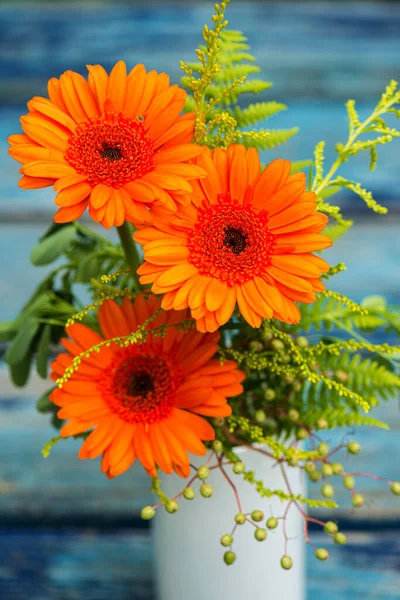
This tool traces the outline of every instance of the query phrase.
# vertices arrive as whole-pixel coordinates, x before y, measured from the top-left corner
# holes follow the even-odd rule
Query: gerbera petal
[[[82,202],[88,197],[91,192],[91,187],[88,183],[84,182],[80,182],[65,188],[58,192],[55,201],[55,205],[62,207],[71,207]]]
[[[166,286],[177,285],[182,283],[197,273],[197,268],[193,265],[189,263],[185,262],[186,263],[179,264],[168,269],[157,279],[157,285],[162,287]]]
[[[260,327],[261,323],[261,315],[254,311],[245,298],[241,287],[237,286],[236,290],[237,296],[237,300],[239,307],[241,313],[244,318],[252,327],[256,328]]]
[[[100,112],[103,111],[106,98],[108,83],[108,75],[104,68],[100,65],[86,65],[89,72],[88,81],[90,87],[97,101]]]
[[[137,108],[139,107],[143,94],[146,83],[146,71],[143,65],[139,64],[130,72],[128,77],[125,101],[123,111],[128,116],[135,116],[139,115]]]
[[[230,287],[228,286],[226,290],[226,294],[224,302],[216,311],[215,316],[220,326],[226,323],[231,317],[235,308],[237,299],[236,295],[236,291],[235,287]]]
[[[84,199],[84,201],[71,207],[66,207],[60,208],[54,216],[54,221],[58,223],[62,223],[71,222],[78,219],[85,211],[88,205],[88,201]]]
[[[225,301],[227,293],[227,282],[215,278],[211,278],[206,290],[205,299],[206,306],[209,311],[215,311],[219,309]]]
[[[112,102],[115,112],[118,113],[122,111],[125,101],[127,85],[127,73],[125,61],[119,60],[113,68],[110,74],[107,87],[106,98]]]

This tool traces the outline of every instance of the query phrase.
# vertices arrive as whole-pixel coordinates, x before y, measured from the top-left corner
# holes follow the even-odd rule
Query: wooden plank
[[[140,532],[130,531],[103,532],[95,530],[64,530],[20,531],[0,529],[0,592],[2,600],[77,600],[82,597],[91,600],[109,600],[110,596],[117,600],[154,600],[154,590],[151,537]],[[307,563],[307,600],[393,600],[399,598],[400,576],[398,565],[400,558],[400,542],[397,534],[387,534],[349,533],[347,545],[338,547],[325,535],[313,535],[312,540],[319,547],[328,548],[330,559],[322,564],[313,557],[313,550],[309,547]],[[245,558],[237,547],[237,564],[232,568],[243,568]],[[276,565],[265,565],[272,572],[278,567],[278,556]],[[177,560],[182,561],[178,548]]]

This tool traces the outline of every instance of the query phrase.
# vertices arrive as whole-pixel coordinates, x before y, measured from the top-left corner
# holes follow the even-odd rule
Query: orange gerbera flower
[[[21,118],[22,128],[25,133],[10,136],[10,155],[25,165],[20,169],[23,176],[19,183],[20,187],[29,189],[53,186],[58,193],[55,202],[60,208],[53,219],[57,222],[68,222],[79,218],[88,207],[92,218],[107,228],[121,225],[125,220],[133,222],[149,221],[149,212],[145,206],[156,200],[165,204],[174,210],[177,202],[185,202],[187,193],[193,190],[187,181],[203,175],[203,171],[196,166],[182,163],[200,153],[200,148],[192,144],[194,117],[192,113],[180,116],[187,94],[176,85],[169,85],[169,76],[151,71],[147,73],[143,65],[137,65],[127,74],[125,62],[119,61],[108,75],[101,65],[89,66],[88,81],[78,73],[67,71],[58,79],[50,79],[48,86],[49,99],[36,96],[28,102],[29,113]]]
[[[156,475],[156,465],[168,474],[174,469],[180,476],[187,477],[190,471],[188,452],[203,456],[206,450],[202,440],[213,440],[214,429],[201,415],[221,417],[232,413],[226,398],[240,394],[243,389],[240,383],[245,377],[234,362],[212,359],[218,348],[219,334],[201,334],[194,329],[187,332],[179,331],[173,326],[190,317],[186,311],[161,312],[149,327],[171,325],[163,338],[150,333],[145,341],[122,348],[114,343],[83,359],[78,369],[62,387],[54,390],[50,399],[61,408],[57,415],[62,419],[70,419],[61,430],[62,437],[72,436],[94,428],[81,447],[79,458],[95,458],[102,454],[102,471],[112,478],[127,470],[137,457],[151,477]],[[72,363],[73,358],[103,340],[128,335],[160,308],[160,301],[153,296],[148,300],[139,295],[133,303],[126,297],[121,306],[111,300],[105,301],[99,309],[98,318],[103,337],[82,324],[73,324],[67,329],[71,339],[61,340],[68,353],[60,354],[52,365],[52,378],[56,381]]]
[[[278,159],[269,164],[260,175],[260,165],[257,151],[233,144],[228,150],[216,149],[214,153],[205,152],[194,161],[207,171],[207,177],[193,184],[192,205],[180,208],[174,215],[166,216],[156,209],[153,226],[144,228],[135,233],[135,240],[143,245],[145,262],[138,270],[143,284],[153,283],[152,292],[163,295],[162,308],[179,310],[189,307],[200,331],[214,331],[229,320],[237,304],[245,320],[254,327],[260,327],[262,317],[273,318],[290,323],[297,323],[301,316],[295,301],[310,303],[315,300],[315,292],[325,289],[318,277],[330,267],[325,261],[309,253],[330,246],[331,239],[320,233],[329,219],[316,211],[316,195],[306,189],[306,177],[304,173],[290,174],[291,162]]]

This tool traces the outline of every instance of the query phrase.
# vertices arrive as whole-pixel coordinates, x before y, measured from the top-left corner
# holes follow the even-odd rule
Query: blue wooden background
[[[0,367],[0,600],[101,600],[112,596],[117,600],[150,600],[153,596],[151,535],[137,518],[138,509],[148,501],[148,479],[137,467],[109,483],[100,475],[98,464],[76,459],[78,443],[70,440],[56,446],[50,459],[44,460],[39,451],[53,434],[46,418],[34,412],[34,401],[47,384],[34,379],[25,391],[11,388],[4,365]],[[30,96],[44,94],[47,79],[69,68],[84,73],[84,64],[100,62],[108,68],[121,57],[130,65],[143,61],[149,69],[167,70],[176,83],[179,79],[179,58],[191,60],[203,23],[209,20],[212,3],[180,5],[169,1],[155,4],[135,3],[11,3],[0,5],[0,257],[0,320],[12,318],[45,270],[29,266],[29,253],[53,214],[53,193],[49,190],[27,192],[17,189],[18,167],[6,154],[6,136],[18,130],[18,120]],[[311,157],[314,143],[325,138],[330,158],[334,144],[347,135],[343,103],[350,97],[356,98],[361,115],[369,112],[390,78],[400,79],[400,7],[396,2],[254,3],[233,0],[229,13],[230,27],[245,30],[265,76],[276,84],[263,98],[286,102],[291,109],[270,121],[271,128],[302,126],[299,134],[282,150],[271,151],[264,159],[282,155],[294,161]],[[384,486],[365,481],[360,485],[368,498],[366,507],[358,512],[350,511],[348,498],[338,485],[338,497],[348,509],[340,515],[349,532],[349,546],[332,548],[332,559],[323,565],[308,557],[308,600],[387,599],[400,598],[399,502]],[[332,286],[359,301],[364,295],[382,293],[394,304],[400,305],[399,167],[400,145],[395,143],[382,149],[379,170],[371,174],[364,159],[353,160],[342,174],[362,180],[391,209],[388,217],[367,216],[360,199],[348,195],[342,199],[346,210],[359,218],[352,232],[327,252],[329,261],[345,260],[349,270],[332,281]],[[357,436],[364,449],[361,455],[350,460],[350,469],[367,470],[400,480],[397,456],[400,451],[400,421],[397,399],[381,407],[375,415],[391,423],[391,432],[360,430]],[[327,540],[314,532],[314,543],[327,546]],[[325,438],[331,442],[345,435],[329,432]]]

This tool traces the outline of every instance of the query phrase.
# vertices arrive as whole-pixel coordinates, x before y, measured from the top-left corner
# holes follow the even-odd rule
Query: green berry
[[[332,521],[329,521],[325,523],[324,528],[324,532],[330,535],[334,535],[338,532],[338,528],[337,524]]]
[[[206,483],[203,483],[200,487],[200,492],[203,497],[208,498],[212,496],[213,494],[213,489],[211,485]]]
[[[292,568],[293,563],[292,558],[286,555],[285,555],[281,557],[280,563],[282,568],[286,570],[288,570]]]
[[[346,544],[347,540],[347,539],[344,533],[339,532],[334,535],[333,540],[336,544],[342,545]]]
[[[308,476],[311,481],[315,483],[319,481],[321,478],[321,473],[317,470],[316,470],[309,473]]]
[[[350,475],[348,475],[343,477],[343,484],[346,489],[350,490],[354,489],[355,485],[355,481],[353,477]]]
[[[273,338],[273,334],[270,330],[266,330],[261,333],[261,338],[264,343],[270,343]]]
[[[336,380],[343,384],[347,383],[349,377],[347,372],[343,370],[339,369],[340,370],[336,370],[334,374]]]
[[[223,445],[221,441],[219,440],[214,440],[212,446],[213,450],[216,452],[221,452],[223,449]]]
[[[243,462],[239,461],[238,461],[233,464],[233,472],[236,474],[242,474],[245,470],[245,465]]]
[[[195,493],[193,489],[189,487],[183,489],[183,495],[185,499],[190,500],[194,499],[195,495]]]
[[[262,351],[264,347],[263,347],[262,343],[256,340],[252,340],[249,344],[249,350],[252,352],[260,352]]]
[[[296,435],[297,439],[302,440],[304,440],[308,438],[309,436],[309,432],[304,428],[302,428],[298,430]]]
[[[303,336],[299,336],[295,341],[296,345],[301,348],[304,348],[308,346],[308,342],[307,338]]]
[[[329,554],[327,550],[323,548],[318,548],[315,554],[316,558],[322,561],[326,560],[329,558]]]
[[[298,381],[299,380],[294,380],[292,386],[294,392],[299,392],[303,387],[303,386],[302,382]]]
[[[317,449],[319,456],[324,457],[325,457],[328,455],[329,451],[329,446],[327,443],[323,442],[321,443],[320,443]]]
[[[297,456],[293,456],[288,458],[287,459],[287,464],[290,466],[295,467],[297,466],[299,462],[299,458]]]
[[[286,354],[282,355],[281,360],[284,364],[288,364],[290,362],[291,358],[289,354],[285,353]]]
[[[299,420],[300,414],[296,409],[291,409],[288,413],[288,417],[291,421],[295,422]]]
[[[231,534],[226,534],[221,537],[220,542],[222,546],[227,547],[231,546],[233,542],[233,538]]]
[[[264,518],[264,513],[260,510],[253,510],[251,514],[251,519],[256,522],[261,522]]]
[[[265,400],[269,401],[273,401],[275,399],[276,395],[275,391],[273,389],[269,388],[267,388],[264,393],[264,396]]]
[[[267,531],[263,528],[257,528],[254,533],[254,536],[257,541],[265,541],[267,537]]]
[[[214,426],[221,427],[224,425],[225,421],[226,420],[222,417],[217,417],[212,419],[212,422]]]
[[[145,506],[141,511],[141,518],[145,520],[149,520],[153,518],[155,516],[155,512],[154,508],[150,506]]]
[[[294,378],[291,376],[285,376],[283,380],[286,385],[292,385],[294,381]]]
[[[400,482],[394,482],[390,484],[390,488],[391,492],[395,495],[400,495]]]
[[[330,484],[324,484],[321,489],[321,493],[324,497],[328,498],[332,498],[334,495],[334,487]]]
[[[238,513],[237,515],[236,513],[235,520],[236,524],[241,525],[245,523],[246,521],[246,516],[242,513]]]
[[[175,501],[171,500],[165,504],[165,509],[168,513],[173,514],[178,511],[178,503]]]
[[[255,420],[259,423],[261,424],[264,423],[267,417],[266,412],[260,409],[255,412]]]
[[[224,562],[228,565],[230,565],[234,563],[236,559],[236,555],[235,553],[231,551],[228,551],[224,553]]]
[[[344,471],[343,466],[341,463],[333,463],[332,466],[333,474],[336,475],[341,475],[343,472]]]
[[[199,468],[197,472],[197,477],[202,480],[203,480],[207,479],[210,473],[210,471],[208,467],[204,465],[200,467]]]
[[[285,347],[283,342],[281,340],[277,339],[273,339],[270,344],[271,348],[276,351],[280,351],[284,350]]]
[[[307,462],[304,468],[305,470],[308,474],[316,470],[316,466],[314,462],[310,461],[308,462]]]
[[[323,418],[319,418],[316,425],[318,430],[323,430],[327,429],[329,425],[327,420]]]
[[[363,506],[364,504],[364,498],[361,494],[357,493],[352,496],[352,503],[354,507],[358,508]]]
[[[275,517],[271,517],[267,520],[266,524],[267,528],[271,530],[276,529],[278,526],[278,521]]]
[[[359,453],[361,449],[361,447],[359,443],[355,441],[351,441],[347,446],[347,448],[348,452],[355,455]]]
[[[322,466],[322,475],[325,477],[329,477],[333,475],[333,470],[331,465],[326,463],[325,462]]]

